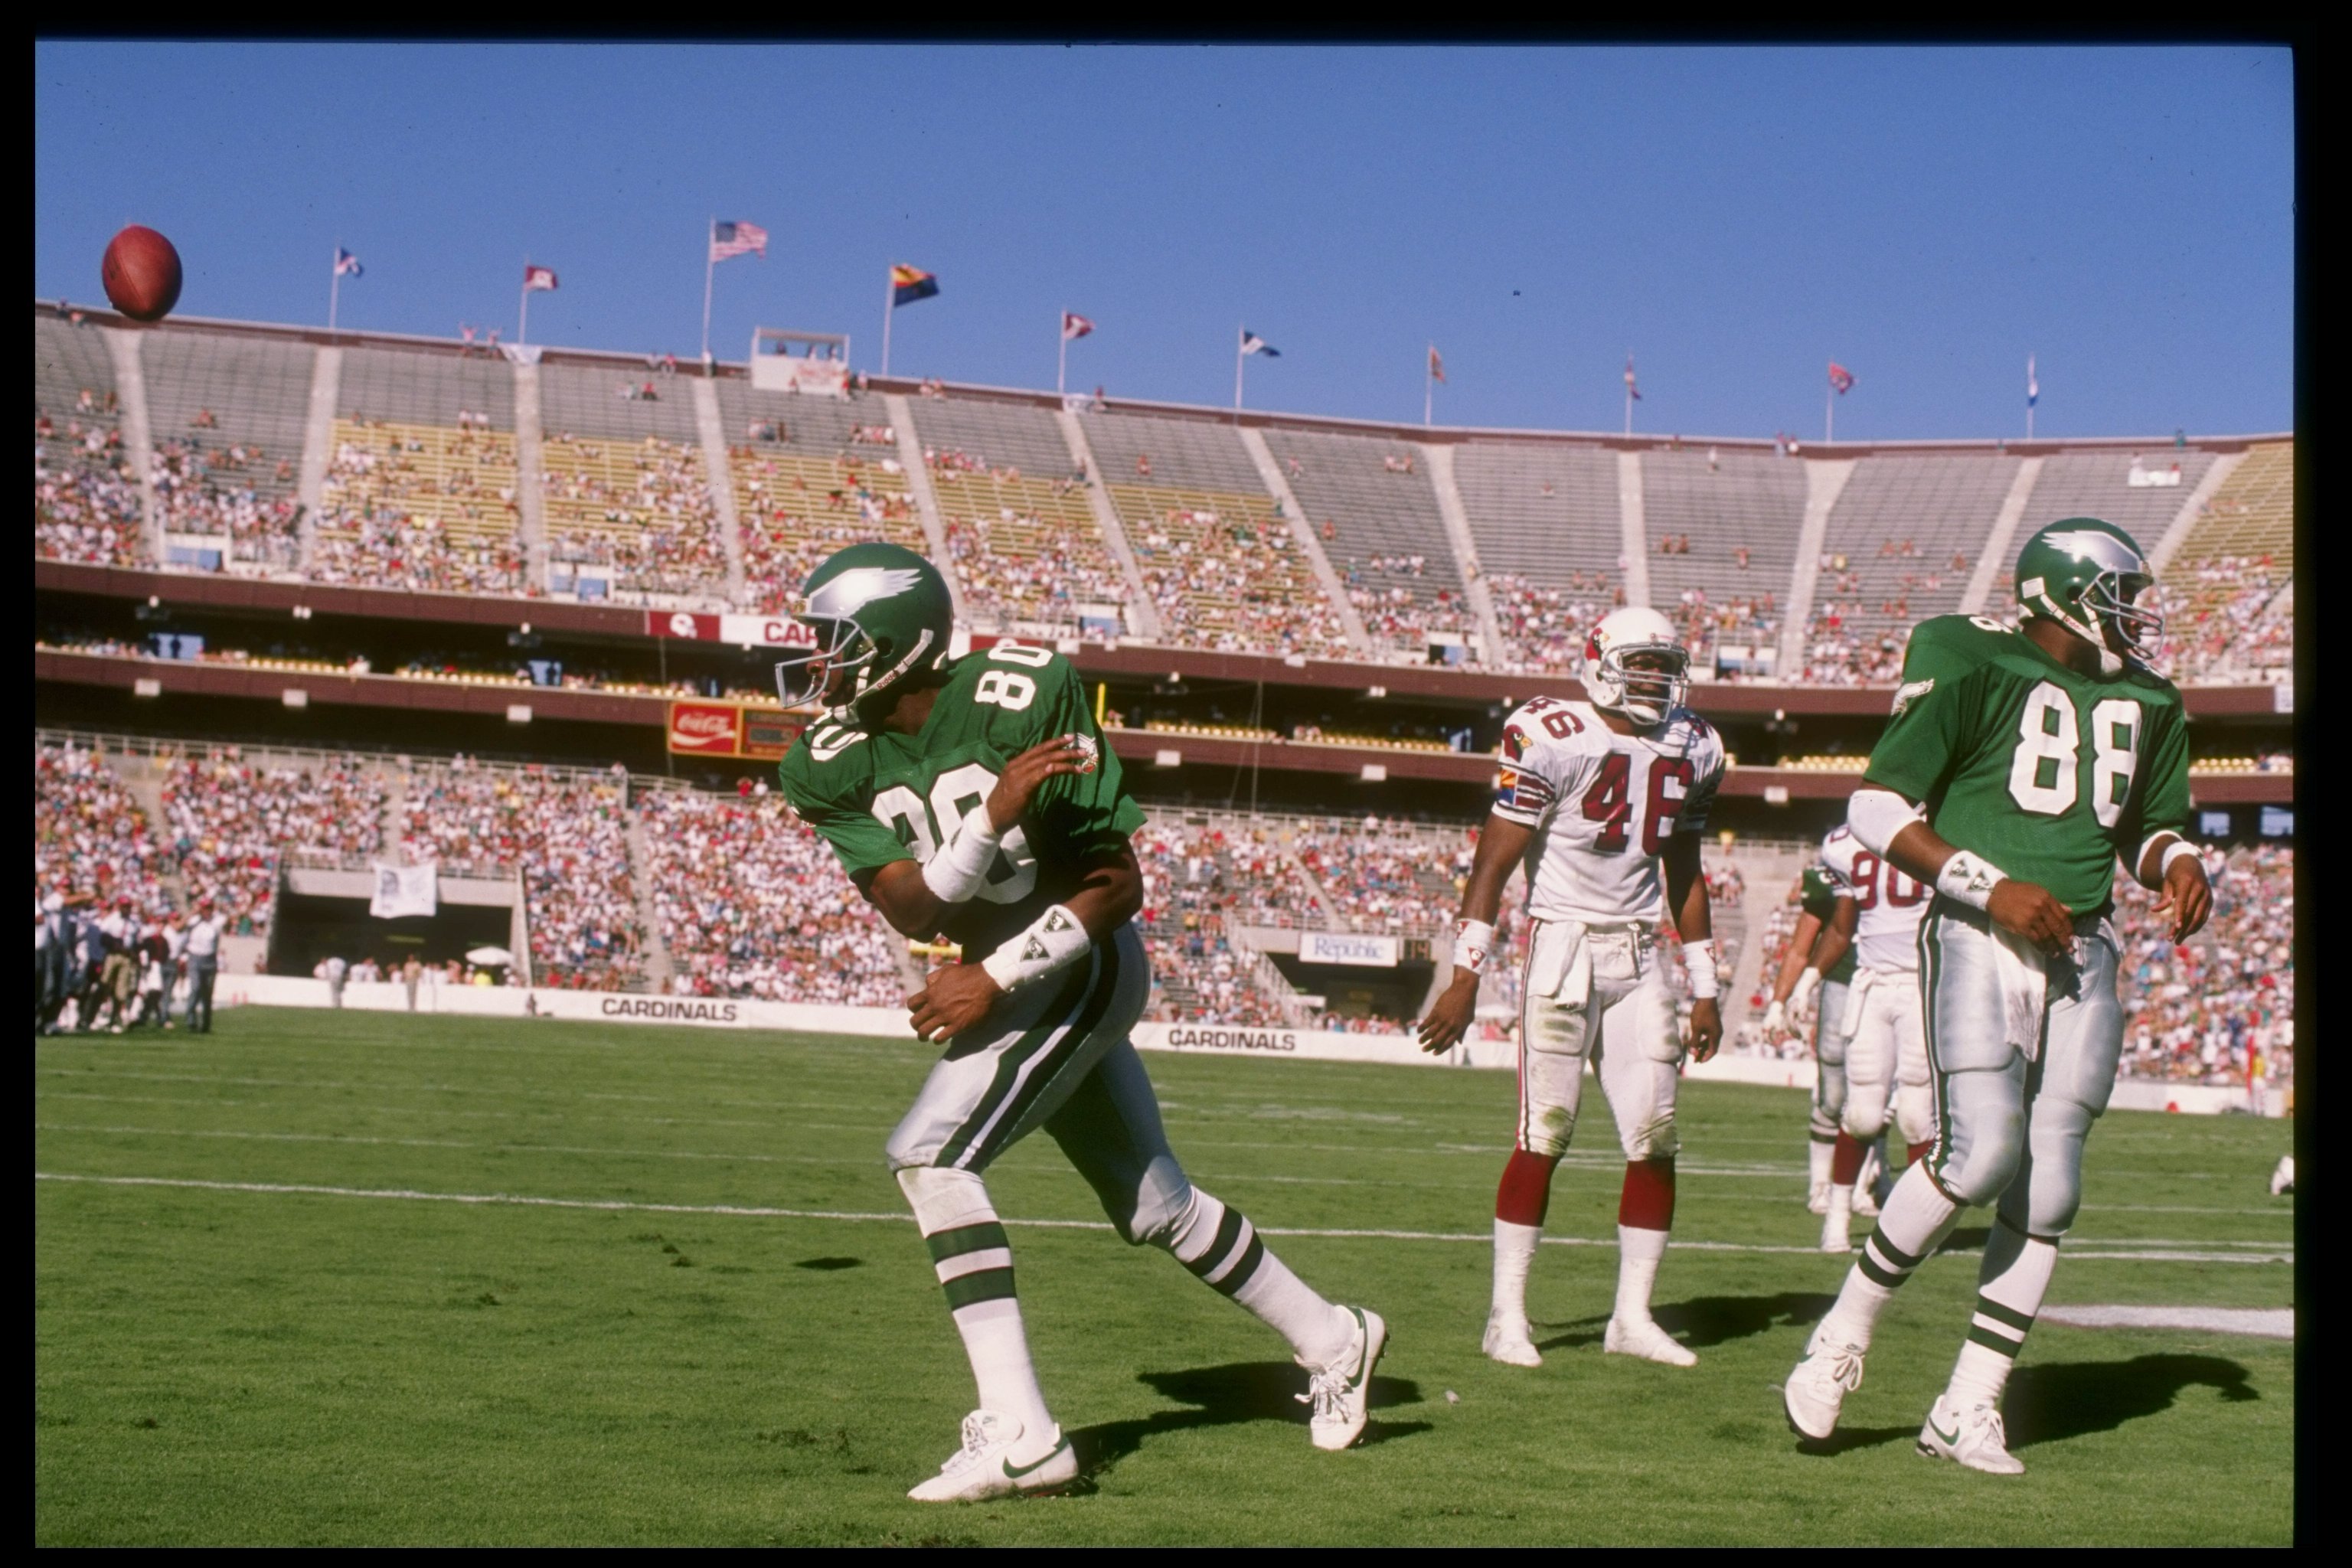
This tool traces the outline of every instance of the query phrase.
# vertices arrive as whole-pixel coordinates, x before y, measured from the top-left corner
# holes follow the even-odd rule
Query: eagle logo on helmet
[[[931,563],[909,549],[880,541],[850,545],[829,557],[810,574],[794,616],[810,635],[809,646],[788,654],[775,665],[778,694],[788,708],[815,703],[837,724],[856,725],[861,711],[913,678],[948,667],[953,623],[952,600],[945,580]]]

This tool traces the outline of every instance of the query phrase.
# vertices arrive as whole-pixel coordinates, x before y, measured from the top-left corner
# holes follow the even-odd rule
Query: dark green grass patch
[[[1702,1358],[1684,1372],[1600,1353],[1613,1284],[1617,1156],[1599,1097],[1557,1184],[1549,1235],[1602,1244],[1544,1247],[1530,1297],[1548,1364],[1519,1372],[1477,1355],[1489,1277],[1486,1233],[1513,1094],[1507,1074],[1150,1056],[1174,1142],[1193,1177],[1271,1231],[1388,1229],[1470,1240],[1277,1235],[1270,1242],[1318,1289],[1381,1310],[1394,1329],[1365,1447],[1342,1456],[1312,1451],[1284,1346],[1164,1257],[1097,1230],[1017,1224],[1101,1217],[1047,1140],[1016,1148],[992,1173],[1047,1394],[1090,1468],[1082,1495],[940,1510],[902,1497],[947,1456],[972,1390],[950,1321],[878,1150],[929,1059],[915,1044],[612,1026],[459,1021],[241,1009],[208,1037],[49,1039],[36,1046],[36,1169],[60,1176],[341,1189],[323,1193],[44,1180],[36,1183],[36,1539],[42,1542],[1376,1543],[2283,1542],[2292,1536],[2293,1345],[2204,1333],[2037,1328],[2012,1384],[2009,1426],[2028,1476],[1995,1480],[1917,1458],[1911,1442],[1966,1328],[1979,1215],[1894,1305],[1832,1453],[1803,1453],[1781,1423],[1776,1389],[1843,1272],[1807,1248],[1802,1100],[1787,1092],[1693,1084],[1686,1091],[1678,1243],[1661,1276],[1658,1313]],[[2052,1301],[2280,1307],[2292,1296],[2292,1254],[2291,1202],[2263,1195],[2284,1131],[2274,1122],[2114,1114],[2093,1135],[2084,1215],[2062,1259]],[[629,1206],[431,1202],[424,1194]],[[723,1206],[880,1218],[728,1214]]]

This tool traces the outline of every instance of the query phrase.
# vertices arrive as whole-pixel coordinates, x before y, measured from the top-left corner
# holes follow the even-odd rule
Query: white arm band
[[[2176,859],[2184,857],[2197,857],[2202,866],[2201,855],[2196,847],[2185,841],[2177,841],[2165,850],[2159,868],[2158,879],[2160,882]]]
[[[970,901],[985,883],[1001,845],[1002,836],[994,827],[984,805],[971,813],[923,866],[922,879],[942,903],[960,904]]]
[[[1856,840],[1884,859],[1895,837],[1912,823],[1922,819],[1918,809],[1893,792],[1874,787],[1858,788],[1850,798],[1848,824]]]
[[[2159,888],[2172,863],[2180,857],[2199,854],[2198,849],[2169,828],[2150,835],[2143,843],[2130,869],[2137,879],[2149,850],[2161,840],[2169,838],[2172,842],[2164,849],[2155,882],[2147,885]]]
[[[1031,926],[1004,942],[982,965],[1008,994],[1042,979],[1081,959],[1094,944],[1076,917],[1062,904],[1050,906]]]
[[[1719,979],[1712,939],[1684,942],[1684,953],[1691,982],[1692,994],[1695,1000],[1715,999],[1719,994]]]
[[[2000,869],[1965,849],[1956,851],[1946,862],[1937,879],[1937,890],[1956,901],[1979,910],[1987,909],[1992,892],[1998,884],[2008,878]]]
[[[1466,919],[1457,920],[1454,931],[1453,949],[1453,963],[1455,967],[1476,973],[1481,972],[1494,945],[1495,932],[1492,923]]]

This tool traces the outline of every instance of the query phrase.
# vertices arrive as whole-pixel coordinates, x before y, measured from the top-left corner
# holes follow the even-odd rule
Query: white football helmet
[[[1614,610],[1597,624],[1589,636],[1581,679],[1591,700],[1599,708],[1619,712],[1643,729],[1662,723],[1672,710],[1684,704],[1688,695],[1688,653],[1681,647],[1673,624],[1663,615],[1649,607],[1630,606]],[[1645,653],[1663,657],[1643,662],[1652,668],[1634,668],[1627,662],[1633,656]]]

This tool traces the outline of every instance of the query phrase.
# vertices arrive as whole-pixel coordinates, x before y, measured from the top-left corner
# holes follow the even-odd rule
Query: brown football
[[[174,308],[183,286],[183,270],[179,254],[164,235],[134,224],[118,232],[108,247],[102,262],[102,282],[107,297],[122,314],[139,321],[159,321]]]

